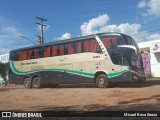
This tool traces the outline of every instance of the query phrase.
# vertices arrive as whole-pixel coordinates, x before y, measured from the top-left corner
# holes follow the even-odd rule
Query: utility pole
[[[41,17],[37,17],[37,16],[35,17],[41,21],[41,23],[35,23],[41,27],[41,36],[37,35],[36,36],[40,43],[41,44],[45,43],[44,42],[44,37],[43,33],[44,31],[44,27],[48,26],[44,24],[45,23],[43,22],[48,20]]]

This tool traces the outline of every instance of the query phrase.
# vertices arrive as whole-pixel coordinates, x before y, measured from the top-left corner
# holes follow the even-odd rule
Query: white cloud
[[[160,0],[149,0],[148,2],[146,1],[141,1],[138,5],[139,8],[143,8],[147,11],[146,12],[142,14],[145,16],[154,15],[160,17],[160,6],[159,8],[160,4]]]
[[[139,2],[138,7],[139,8],[144,8],[146,5],[146,1],[142,0],[144,1]]]
[[[156,33],[149,35],[148,39],[151,40],[153,40],[160,39],[160,34]]]
[[[23,34],[19,32],[18,31],[15,27],[13,27],[7,26],[9,27],[5,27],[2,29],[5,33],[6,34],[10,35],[11,37],[11,35],[15,37],[18,37]]]
[[[142,26],[141,24],[131,23],[123,23],[118,25],[114,24],[107,24],[109,21],[109,16],[105,14],[103,14],[96,18],[94,18],[90,20],[86,24],[86,22],[82,24],[80,28],[82,33],[82,35],[87,35],[96,33],[109,32],[116,32],[123,33],[129,35],[135,39],[137,41],[135,42],[139,42],[146,41],[156,39],[160,39],[160,34],[156,33],[154,33],[152,34],[145,31],[143,31],[141,30]],[[94,23],[96,24],[93,24]]]
[[[101,27],[105,25],[110,19],[108,15],[107,14],[103,14],[103,15],[98,16],[100,17],[94,18],[92,19],[87,22],[85,22],[80,26],[81,32],[82,30],[82,35],[86,35],[95,33],[99,32],[95,29],[98,27]]]
[[[99,32],[118,32],[130,35],[134,34],[138,34],[140,29],[141,29],[141,25],[139,24],[134,24],[136,23],[133,24],[127,23],[123,23],[119,25],[106,25],[100,28]]]
[[[150,1],[149,1],[148,5],[149,9],[148,10],[148,14],[153,15],[151,14],[155,15],[158,15],[159,17],[160,13],[160,0],[152,0]]]
[[[8,27],[4,27],[0,29],[0,51],[5,53],[10,51],[12,49],[19,48],[21,46],[27,46],[31,44],[28,40],[18,37],[22,35],[22,33],[18,31],[15,27],[9,26]]]
[[[4,30],[3,31],[9,32],[14,34],[15,33],[17,32],[16,28],[12,27],[6,27],[2,29]]]
[[[106,14],[102,14],[104,15],[100,15],[99,17],[91,19],[91,21],[90,19],[88,23],[86,23],[86,22],[82,24],[80,28],[82,33],[82,35],[88,35],[93,33],[108,32],[117,32],[129,34],[129,35],[134,34],[138,34],[140,29],[141,29],[141,25],[139,24],[134,23],[134,24],[127,23],[123,23],[119,25],[111,24],[113,25],[109,25],[106,23],[108,23],[110,19],[108,15]]]
[[[67,32],[68,33],[63,34],[62,36],[57,38],[58,40],[62,40],[71,38],[71,34]]]

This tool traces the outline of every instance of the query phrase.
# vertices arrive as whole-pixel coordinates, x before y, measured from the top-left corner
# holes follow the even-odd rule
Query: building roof
[[[150,46],[150,44],[158,42],[160,42],[160,38],[159,40],[153,40],[145,42],[137,43],[140,49],[143,48],[151,47]]]

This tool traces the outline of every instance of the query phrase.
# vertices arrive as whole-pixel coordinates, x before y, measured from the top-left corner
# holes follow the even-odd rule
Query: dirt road
[[[97,110],[102,111],[115,111],[120,110],[124,111],[127,110],[131,111],[135,110],[142,111],[160,111],[160,80],[151,80],[144,83],[138,83],[122,84],[117,87],[111,88],[102,89],[98,88],[93,84],[87,85],[83,84],[77,85],[60,85],[59,87],[55,88],[28,89],[27,89],[22,85],[13,85],[4,87],[0,86],[0,110],[8,110],[31,111],[47,111],[45,110],[54,111],[93,111]]]

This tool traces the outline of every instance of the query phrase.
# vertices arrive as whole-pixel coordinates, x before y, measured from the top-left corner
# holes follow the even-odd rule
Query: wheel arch
[[[96,83],[96,78],[99,76],[97,75],[104,74],[108,77],[107,74],[109,72],[103,71],[97,71],[94,76],[94,80]]]

